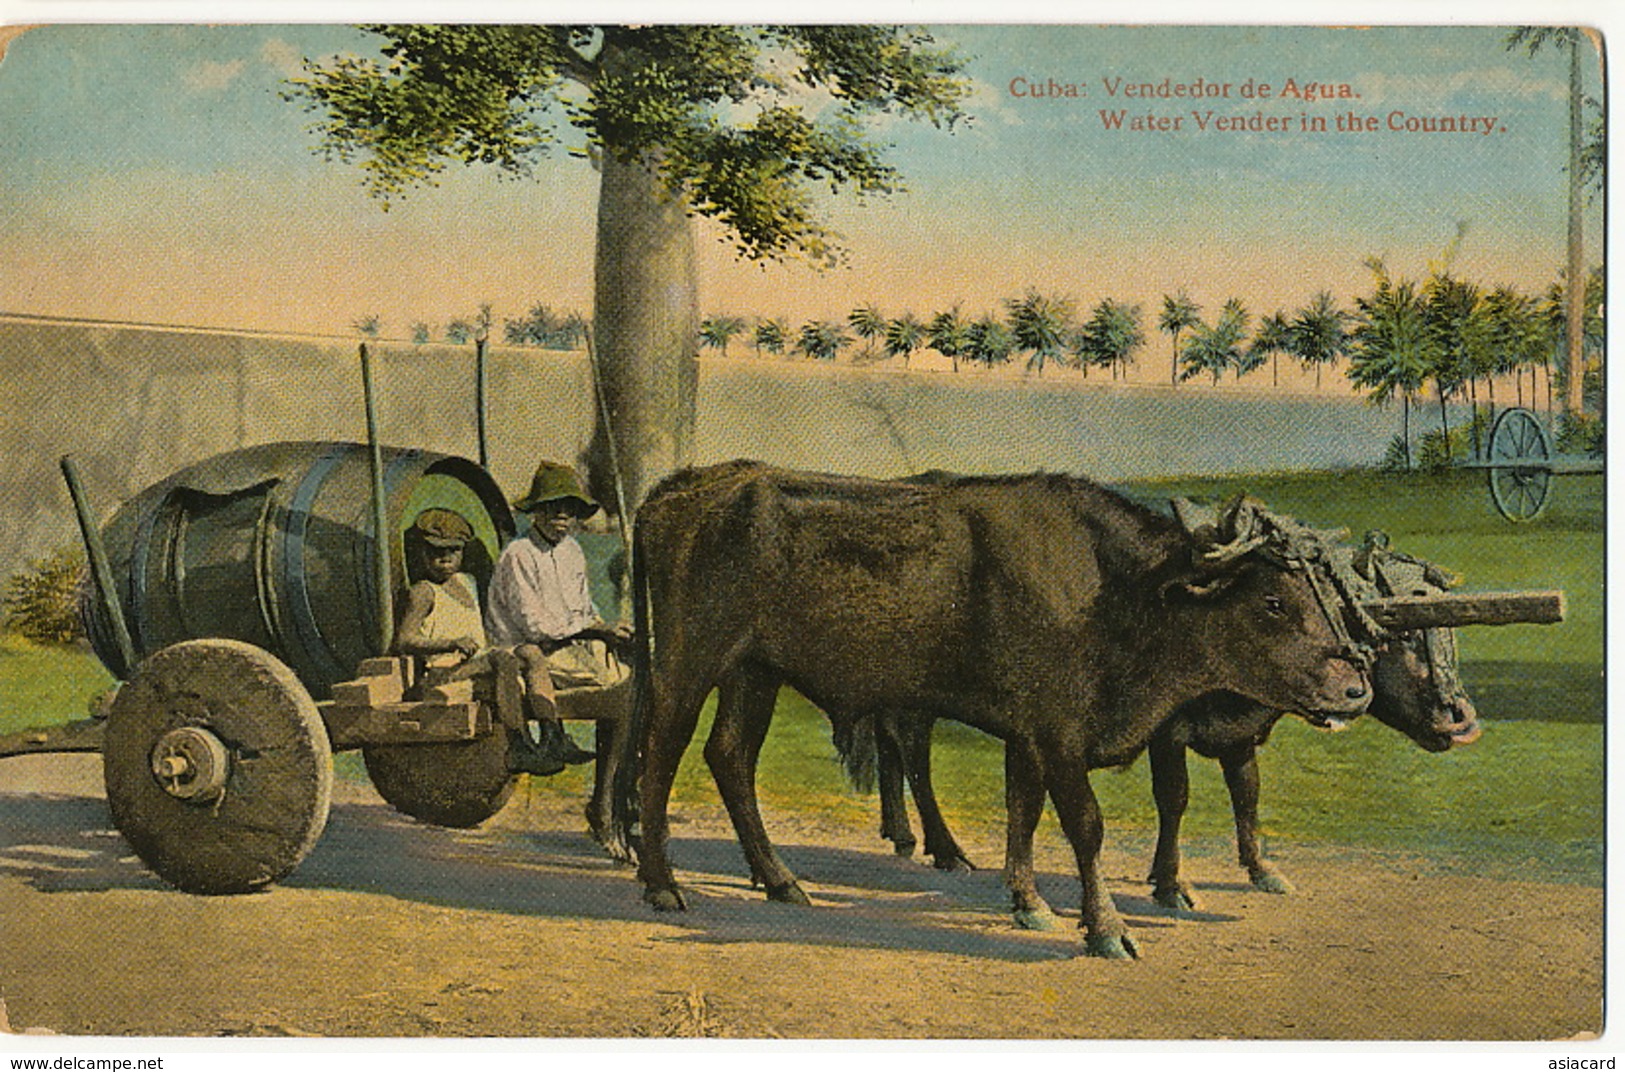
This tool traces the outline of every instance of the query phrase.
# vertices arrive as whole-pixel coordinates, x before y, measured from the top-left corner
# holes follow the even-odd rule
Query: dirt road
[[[13,1027],[77,1035],[244,1036],[456,1036],[989,1037],[1159,1039],[1561,1039],[1602,1030],[1603,895],[1599,888],[1532,881],[1501,881],[1455,866],[1347,849],[1276,844],[1275,854],[1300,891],[1286,898],[1251,891],[1221,845],[1199,846],[1189,861],[1202,911],[1177,920],[1157,909],[1147,894],[1145,840],[1109,833],[1105,872],[1144,953],[1137,964],[1079,958],[1076,933],[1015,932],[1002,911],[999,838],[965,839],[973,859],[990,869],[952,876],[888,855],[872,831],[769,814],[769,826],[817,905],[812,910],[765,903],[749,886],[721,809],[686,809],[675,828],[674,855],[691,892],[687,915],[658,916],[642,905],[631,873],[611,863],[585,836],[573,800],[525,792],[482,830],[457,832],[423,826],[391,812],[366,786],[341,786],[323,841],[285,884],[254,896],[203,899],[174,892],[144,870],[109,826],[95,755],[12,758],[0,766],[0,988]],[[1043,891],[1064,914],[1078,896],[1063,844],[1040,845]]]

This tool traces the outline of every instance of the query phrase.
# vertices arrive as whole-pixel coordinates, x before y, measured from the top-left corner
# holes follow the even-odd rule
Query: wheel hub
[[[158,739],[151,753],[151,768],[154,778],[165,791],[175,798],[198,804],[212,803],[222,795],[230,770],[229,752],[219,738],[206,728],[187,726],[168,731]]]

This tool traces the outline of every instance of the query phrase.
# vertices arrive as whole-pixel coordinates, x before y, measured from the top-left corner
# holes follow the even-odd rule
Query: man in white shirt
[[[536,472],[529,493],[513,505],[530,518],[529,534],[511,542],[500,555],[489,589],[485,614],[486,631],[492,645],[512,648],[529,667],[544,659],[548,673],[526,673],[526,704],[541,728],[540,750],[516,756],[516,766],[533,773],[556,773],[564,763],[586,762],[596,756],[576,746],[558,721],[555,688],[614,685],[629,675],[612,651],[632,636],[628,623],[607,623],[599,615],[590,595],[585,555],[572,533],[576,525],[599,509],[571,467],[543,461]]]

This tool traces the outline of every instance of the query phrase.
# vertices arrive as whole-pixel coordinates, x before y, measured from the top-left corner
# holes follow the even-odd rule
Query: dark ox
[[[1194,909],[1196,899],[1180,874],[1179,831],[1188,800],[1187,749],[1220,762],[1232,804],[1239,861],[1257,890],[1288,894],[1292,885],[1262,852],[1258,833],[1259,773],[1256,752],[1285,713],[1233,693],[1214,693],[1181,704],[1151,739],[1148,751],[1159,818],[1158,839],[1150,876],[1156,902],[1173,909]],[[1481,732],[1474,709],[1455,672],[1454,640],[1449,629],[1403,632],[1377,645],[1371,670],[1372,698],[1368,714],[1405,735],[1424,750],[1438,752],[1471,743]],[[913,853],[916,844],[903,801],[905,781],[919,811],[926,852],[941,870],[968,870],[972,866],[944,821],[930,779],[930,735],[933,718],[886,715],[876,721],[876,773],[881,800],[881,833],[901,856]],[[1032,927],[1049,927],[1052,916],[1035,905],[1018,906],[1018,923]]]
[[[1154,738],[1150,748],[1153,790],[1159,814],[1159,833],[1150,876],[1157,902],[1177,910],[1196,907],[1192,891],[1180,876],[1179,830],[1188,799],[1186,749],[1219,761],[1231,799],[1239,861],[1257,890],[1285,894],[1293,888],[1276,866],[1263,856],[1258,833],[1259,774],[1256,753],[1283,715],[1229,693],[1202,698],[1181,708]],[[1476,740],[1480,732],[1476,712],[1458,677],[1454,632],[1446,627],[1397,633],[1380,638],[1370,674],[1374,692],[1369,713],[1428,751],[1444,751]],[[1362,573],[1369,579],[1369,595],[1429,596],[1443,594],[1446,583],[1441,573],[1426,564],[1367,545]]]
[[[1086,949],[1101,956],[1133,956],[1136,948],[1101,879],[1097,862],[1104,828],[1087,772],[1132,760],[1181,701],[1221,689],[1326,719],[1356,716],[1369,700],[1368,684],[1314,596],[1304,570],[1286,561],[1243,503],[1227,513],[1209,541],[1198,541],[1176,523],[1081,479],[1050,475],[957,479],[926,486],[797,473],[747,462],[681,473],[656,488],[639,512],[634,540],[634,588],[642,653],[632,739],[641,747],[639,876],[648,902],[661,911],[686,907],[669,864],[667,806],[673,779],[708,692],[721,689],[705,755],[752,872],[773,900],[806,904],[807,898],[769,842],[755,799],[754,770],[780,685],[792,685],[827,714],[839,734],[883,712],[927,712],[971,724],[1006,741],[1011,845],[1029,844],[1047,791],[1078,859]]]

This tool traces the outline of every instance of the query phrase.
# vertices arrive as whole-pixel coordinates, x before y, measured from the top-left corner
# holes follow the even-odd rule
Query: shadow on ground
[[[477,830],[451,830],[418,823],[380,803],[335,803],[325,833],[305,862],[279,885],[285,890],[348,891],[418,903],[525,916],[651,924],[657,941],[708,943],[782,942],[956,954],[1021,962],[1077,956],[1076,877],[1055,873],[1040,874],[1040,889],[1061,914],[1059,930],[1039,933],[1014,930],[1005,908],[1007,899],[998,870],[944,874],[914,859],[792,842],[778,847],[814,902],[813,909],[770,903],[749,884],[741,855],[731,836],[683,836],[680,827],[671,849],[690,909],[682,913],[656,913],[642,902],[633,870],[610,859],[583,831],[516,829],[498,822]],[[139,890],[185,898],[144,868],[111,825],[105,802],[96,796],[0,792],[0,873],[46,893]],[[1144,931],[1175,925],[1146,895],[1118,892],[1117,903],[1133,929]]]

